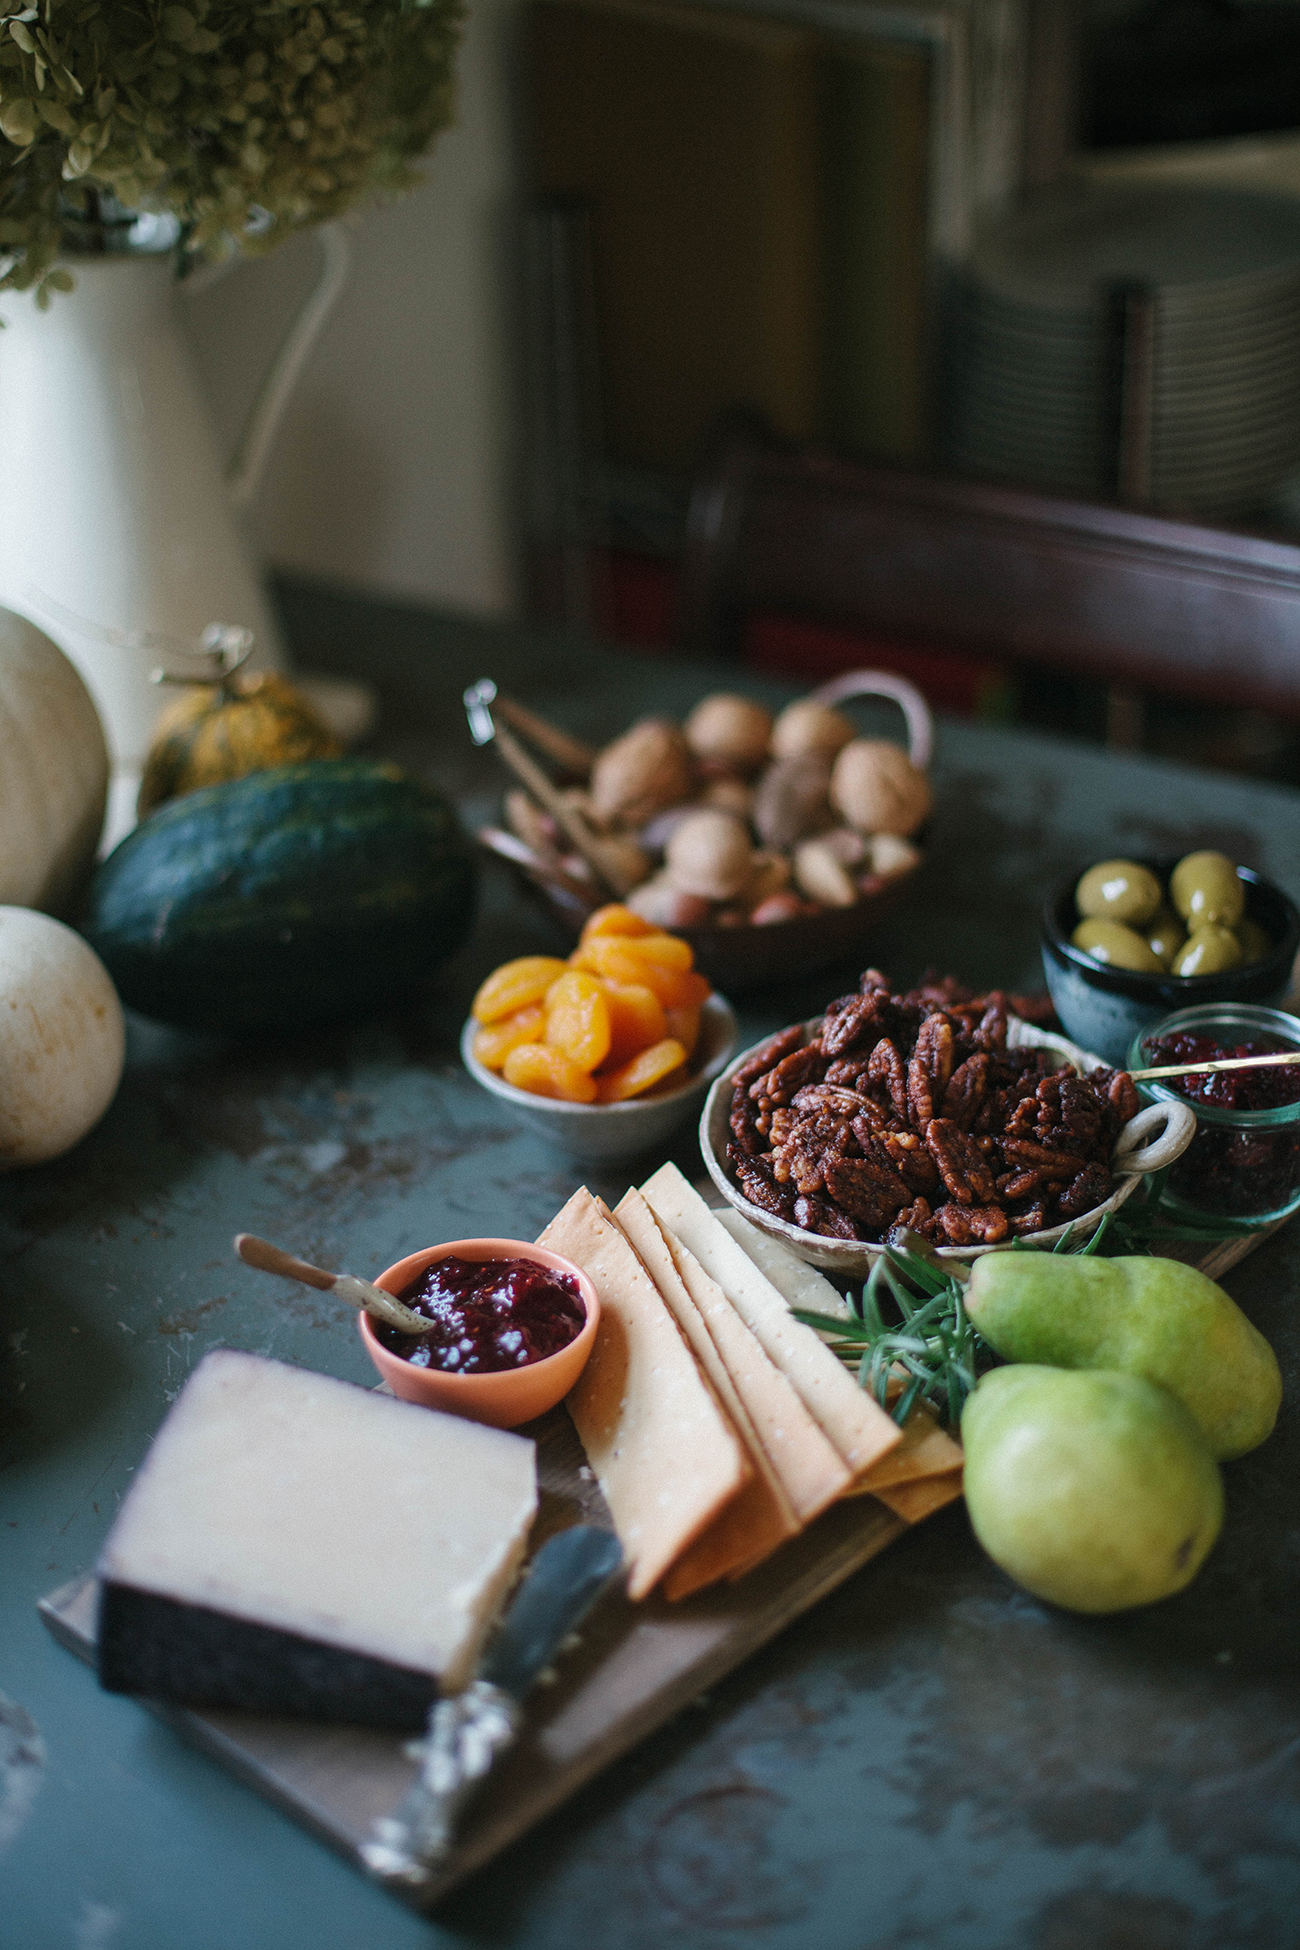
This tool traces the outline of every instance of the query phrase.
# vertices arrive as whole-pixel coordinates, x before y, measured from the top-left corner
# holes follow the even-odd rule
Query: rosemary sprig
[[[858,1381],[903,1425],[918,1400],[928,1400],[946,1422],[957,1425],[967,1395],[976,1386],[977,1368],[995,1358],[966,1314],[963,1280],[938,1261],[902,1246],[886,1245],[858,1298],[849,1295],[851,1321],[809,1310],[794,1309],[796,1317],[825,1335],[838,1357],[856,1369]],[[1112,1215],[1108,1214],[1086,1244],[1076,1250],[1085,1255],[1097,1251],[1105,1238]],[[1069,1227],[1050,1251],[1071,1251]],[[1014,1249],[1040,1251],[1048,1249],[1017,1239]],[[891,1406],[891,1388],[897,1393]]]

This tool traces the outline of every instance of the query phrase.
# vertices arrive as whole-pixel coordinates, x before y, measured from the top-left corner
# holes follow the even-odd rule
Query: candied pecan
[[[759,1076],[749,1087],[750,1098],[767,1107],[776,1107],[789,1103],[804,1084],[820,1078],[825,1057],[815,1041],[790,1053],[770,1070]]]
[[[947,1119],[931,1119],[926,1128],[926,1143],[951,1197],[963,1205],[991,1205],[997,1196],[994,1181],[987,1161],[972,1141]]]
[[[890,1243],[900,1243],[900,1235],[908,1231],[924,1234],[926,1228],[931,1225],[933,1218],[932,1208],[924,1197],[918,1197],[911,1206],[904,1208],[896,1217],[887,1234]]]
[[[1039,1171],[1044,1178],[1059,1181],[1071,1179],[1083,1170],[1086,1162],[1082,1157],[1017,1138],[1003,1138],[1001,1148],[1008,1168],[1018,1167]]]
[[[874,1136],[885,1134],[888,1128],[887,1114],[869,1099],[861,1111],[852,1120],[851,1127],[858,1142],[865,1154]]]
[[[905,1121],[908,1114],[907,1077],[900,1052],[891,1038],[884,1037],[876,1043],[868,1062],[867,1077],[873,1083],[886,1085],[895,1113]]]
[[[907,1002],[921,1004],[928,1013],[963,1007],[971,1001],[973,992],[951,975],[939,977],[929,968],[923,976],[920,984],[903,999]]]
[[[932,1093],[941,1100],[952,1073],[954,1056],[954,1040],[953,1025],[947,1016],[937,1013],[926,1018],[918,1031],[913,1058],[923,1064],[931,1085]]]
[[[756,1049],[734,1075],[733,1084],[737,1092],[745,1091],[755,1079],[767,1073],[783,1058],[804,1045],[806,1037],[802,1024],[795,1024],[771,1036]]]
[[[912,1202],[912,1195],[896,1174],[888,1172],[874,1161],[842,1159],[828,1163],[825,1173],[825,1189],[836,1202],[856,1220],[878,1230],[888,1224],[895,1212]]]
[[[1139,1095],[1130,1075],[1127,1071],[1112,1072],[1106,1088],[1107,1100],[1121,1126],[1137,1114],[1140,1107]],[[1098,1072],[1098,1077],[1104,1076],[1105,1072]]]
[[[860,979],[860,990],[863,995],[877,990],[888,997],[890,993],[890,984],[888,978],[878,969],[871,967],[864,971]]]
[[[945,1091],[942,1104],[942,1115],[964,1131],[970,1130],[989,1090],[990,1059],[987,1053],[981,1052],[969,1057],[954,1070]]]
[[[743,1092],[737,1092],[729,1115],[729,1126],[734,1143],[746,1155],[752,1157],[759,1155],[764,1148],[763,1135],[758,1131],[755,1108]]]
[[[804,1229],[814,1231],[826,1236],[854,1240],[864,1237],[863,1231],[847,1213],[829,1199],[802,1196],[795,1200],[795,1223]]]
[[[745,1197],[756,1206],[788,1221],[794,1222],[794,1196],[784,1188],[777,1185],[760,1160],[751,1158],[729,1146],[728,1161]]]
[[[875,1105],[860,1093],[823,1082],[802,1087],[793,1098],[793,1107],[800,1112],[825,1110],[842,1118],[851,1119],[865,1110],[875,1110]]]
[[[1042,1188],[1042,1176],[1037,1170],[1017,1169],[1006,1173],[996,1179],[996,1187],[999,1198],[1008,1205],[1029,1196]]]
[[[1103,1164],[1091,1164],[1078,1174],[1058,1197],[1058,1210],[1063,1219],[1075,1218],[1101,1204],[1109,1197],[1111,1189],[1111,1175]]]
[[[821,1032],[822,1046],[828,1056],[839,1056],[865,1042],[868,1037],[875,1041],[874,1025],[882,1004],[887,999],[881,991],[874,990],[851,998],[847,1006],[827,1021]]]
[[[1079,1076],[1069,1075],[1060,1079],[1060,1129],[1074,1141],[1074,1148],[1086,1151],[1096,1145],[1100,1137],[1103,1118],[1103,1105],[1093,1087]]]
[[[1009,1223],[1011,1232],[1017,1237],[1039,1232],[1046,1229],[1051,1222],[1051,1201],[1045,1198],[1036,1202],[1023,1213],[1010,1215]]]
[[[1005,1051],[1007,1040],[1007,1007],[1005,995],[998,990],[990,994],[987,1006],[979,1023],[972,1034],[972,1041],[982,1049]]]
[[[864,1143],[864,1155],[875,1155],[892,1167],[912,1193],[925,1193],[938,1188],[940,1181],[938,1169],[929,1151],[915,1133],[884,1132],[875,1137],[870,1148]]]
[[[943,1233],[946,1243],[956,1246],[998,1242],[1008,1236],[1010,1225],[1007,1214],[997,1205],[977,1206],[945,1203],[934,1214],[934,1220]]]
[[[852,1089],[862,1087],[868,1076],[869,1056],[864,1050],[834,1059],[828,1066],[824,1080],[827,1084]]]

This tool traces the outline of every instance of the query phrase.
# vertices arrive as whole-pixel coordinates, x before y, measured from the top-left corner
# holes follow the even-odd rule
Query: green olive
[[[1165,904],[1144,928],[1145,938],[1164,968],[1169,969],[1186,940],[1186,929],[1180,917],[1169,907]]]
[[[1243,962],[1249,963],[1262,960],[1272,953],[1275,943],[1258,923],[1248,918],[1243,918],[1233,930],[1241,947]]]
[[[1131,928],[1108,918],[1089,918],[1079,923],[1071,936],[1072,944],[1107,966],[1151,973],[1164,972],[1160,961],[1144,939]]]
[[[1186,855],[1175,867],[1170,879],[1170,894],[1175,907],[1193,929],[1208,923],[1218,923],[1230,929],[1241,919],[1244,905],[1244,888],[1231,861],[1219,852],[1204,851]]]
[[[1223,971],[1239,965],[1243,958],[1240,944],[1231,930],[1217,923],[1208,923],[1191,931],[1185,946],[1174,961],[1173,972],[1180,976],[1204,975]]]
[[[1142,925],[1156,914],[1162,899],[1160,884],[1155,875],[1142,865],[1123,859],[1098,863],[1084,873],[1077,884],[1075,897],[1079,915],[1085,919],[1105,919],[1137,927]]]

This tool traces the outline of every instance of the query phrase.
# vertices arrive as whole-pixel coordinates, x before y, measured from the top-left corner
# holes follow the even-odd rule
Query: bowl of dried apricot
[[[571,1156],[593,1163],[613,1162],[649,1151],[697,1113],[712,1082],[724,1070],[736,1047],[739,1027],[729,1003],[695,970],[690,945],[615,904],[593,913],[568,961],[541,955],[518,958],[493,971],[479,988],[461,1038],[462,1059],[473,1078]]]

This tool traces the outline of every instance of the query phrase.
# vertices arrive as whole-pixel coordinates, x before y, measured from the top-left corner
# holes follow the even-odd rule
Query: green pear
[[[1096,1370],[1084,1372],[1028,1364],[995,1369],[984,1376],[966,1402],[961,1428],[965,1454],[965,1495],[975,1535],[996,1563],[1034,1595],[1074,1611],[1103,1612],[1147,1604],[1171,1595],[1189,1583],[1218,1537],[1224,1511],[1220,1470],[1195,1420],[1173,1395],[1136,1375]]]
[[[1106,1258],[1027,1251],[988,1253],[976,1261],[967,1292],[966,1309],[980,1334],[1003,1359],[1075,1369],[1111,1369],[1142,1376],[1175,1394],[1197,1420],[1217,1457],[1230,1459],[1258,1446],[1272,1431],[1281,1399],[1281,1374],[1271,1346],[1223,1290],[1202,1273],[1178,1261],[1148,1256]]]

